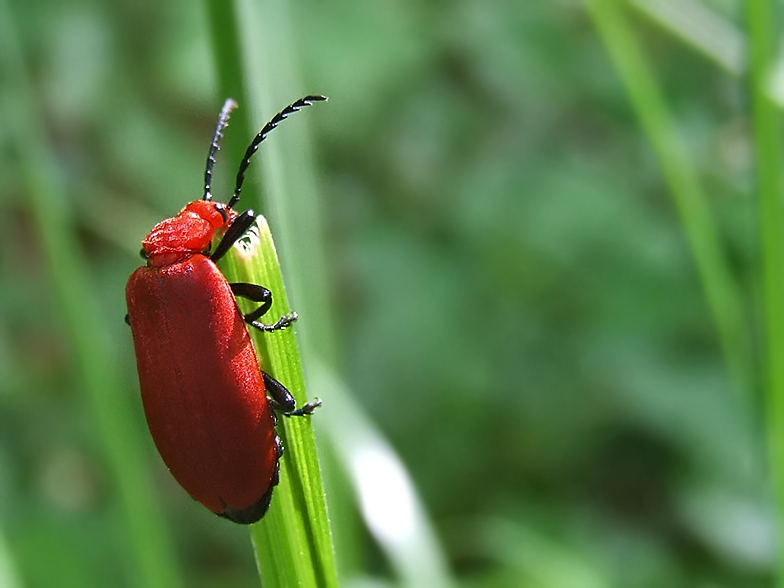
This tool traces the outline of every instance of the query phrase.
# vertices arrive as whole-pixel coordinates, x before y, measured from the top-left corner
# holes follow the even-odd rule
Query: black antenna
[[[299,100],[288,106],[272,118],[255,137],[247,149],[238,171],[235,191],[233,196],[227,204],[228,208],[232,208],[239,201],[245,174],[251,159],[258,149],[259,145],[274,128],[291,114],[318,101],[326,101],[327,97],[320,95],[309,95]]]
[[[212,170],[215,163],[215,155],[219,148],[219,142],[222,137],[222,131],[228,125],[228,121],[231,111],[239,105],[233,99],[228,98],[225,102],[219,116],[218,122],[214,133],[207,160],[204,179],[204,193],[203,200],[212,200],[211,192]]]

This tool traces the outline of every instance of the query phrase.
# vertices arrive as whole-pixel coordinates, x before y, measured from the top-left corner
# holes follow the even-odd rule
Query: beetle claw
[[[265,332],[270,332],[284,329],[288,327],[299,318],[296,312],[292,312],[292,315],[283,315],[278,321],[271,325],[264,324],[257,321],[251,321],[249,324],[258,329]]]
[[[322,404],[321,398],[315,398],[312,402],[308,402],[298,409],[288,413],[283,413],[286,417],[297,416],[307,416],[312,415],[316,408],[320,407]]]

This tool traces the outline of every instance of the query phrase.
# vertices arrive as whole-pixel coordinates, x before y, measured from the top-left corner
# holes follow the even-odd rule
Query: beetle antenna
[[[231,111],[239,105],[232,98],[228,98],[225,102],[220,113],[210,148],[207,160],[204,178],[204,193],[203,200],[212,200],[211,190],[212,174],[213,167],[216,161],[215,155],[219,148],[219,143],[222,136],[222,131],[227,126]]]
[[[286,107],[272,118],[254,138],[246,151],[238,171],[235,191],[233,196],[227,204],[227,208],[232,208],[239,201],[245,174],[251,159],[258,149],[259,145],[274,128],[291,114],[300,110],[305,107],[310,106],[314,102],[327,100],[327,96],[317,95],[310,95],[300,99]]]

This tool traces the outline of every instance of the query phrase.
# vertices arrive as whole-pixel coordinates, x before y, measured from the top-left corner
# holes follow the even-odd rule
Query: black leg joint
[[[293,411],[296,407],[296,402],[293,396],[284,385],[265,372],[261,371],[268,395],[274,409],[284,414]]]
[[[242,297],[257,302],[261,302],[261,304],[256,310],[244,315],[245,322],[250,325],[264,332],[270,332],[285,329],[298,319],[298,315],[294,312],[289,316],[284,315],[272,325],[268,325],[258,322],[257,319],[267,313],[273,304],[272,293],[266,288],[259,285],[247,283],[231,283],[230,287],[235,296]]]
[[[323,404],[321,400],[317,398],[312,402],[307,403],[298,409],[296,409],[296,402],[293,396],[285,386],[265,372],[262,372],[263,378],[270,402],[275,410],[288,417],[295,416],[307,416],[313,414],[314,410]]]
[[[271,307],[273,302],[271,291],[264,287],[259,285],[247,283],[231,283],[230,287],[234,295],[245,298],[254,302],[260,302],[261,304],[257,309],[243,316],[247,322],[252,322],[264,315]]]

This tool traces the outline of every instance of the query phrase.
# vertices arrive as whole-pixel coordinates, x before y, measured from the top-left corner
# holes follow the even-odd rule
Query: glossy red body
[[[211,201],[197,201],[186,206],[179,214],[156,225],[142,244],[149,262],[132,273],[125,290],[137,361],[143,404],[149,428],[161,456],[175,478],[191,496],[216,513],[239,522],[252,522],[263,514],[277,475],[277,444],[272,410],[266,395],[262,374],[245,322],[225,277],[206,254],[215,230],[227,226],[235,213]]]

